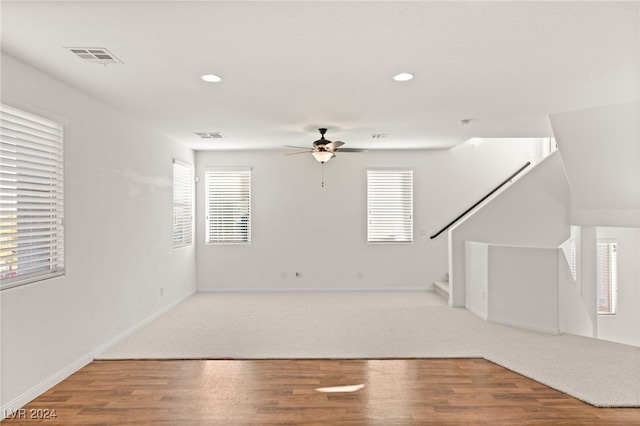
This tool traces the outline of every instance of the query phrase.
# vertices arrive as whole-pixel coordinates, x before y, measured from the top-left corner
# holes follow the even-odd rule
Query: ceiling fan
[[[344,144],[344,142],[338,141],[328,141],[324,136],[327,131],[327,128],[320,128],[319,131],[321,135],[320,139],[313,142],[313,148],[311,149],[303,147],[285,145],[285,147],[290,148],[304,149],[305,151],[290,153],[285,155],[291,155],[307,153],[311,153],[317,161],[323,164],[335,156],[335,152],[366,152],[366,149],[350,148],[341,148]]]

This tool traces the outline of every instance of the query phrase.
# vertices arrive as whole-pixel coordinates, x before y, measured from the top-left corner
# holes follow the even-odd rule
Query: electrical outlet
[[[362,272],[360,270],[357,274],[357,278],[361,279],[363,276]]]

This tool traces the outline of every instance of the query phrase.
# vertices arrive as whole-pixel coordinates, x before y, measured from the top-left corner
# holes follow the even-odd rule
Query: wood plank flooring
[[[623,425],[640,424],[640,409],[624,408],[596,408],[482,359],[403,359],[399,360],[185,360],[163,361],[94,361],[17,412],[3,414],[13,418],[4,419],[3,425],[174,425],[292,425],[296,424],[367,425],[475,424],[481,425],[534,424],[558,425],[562,424]],[[316,388],[365,384],[362,389],[352,392],[322,393]],[[41,418],[55,411],[56,418]]]

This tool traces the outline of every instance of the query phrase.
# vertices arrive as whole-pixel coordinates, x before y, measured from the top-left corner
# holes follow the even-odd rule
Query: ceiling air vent
[[[194,133],[204,139],[221,139],[225,137],[219,132],[196,132]]]
[[[121,61],[114,55],[105,48],[96,48],[66,47],[69,51],[73,53],[83,60],[86,63],[90,63],[107,65],[108,64],[120,64],[124,63]]]
[[[373,134],[371,135],[372,139],[380,139],[385,138],[389,135],[387,134]]]

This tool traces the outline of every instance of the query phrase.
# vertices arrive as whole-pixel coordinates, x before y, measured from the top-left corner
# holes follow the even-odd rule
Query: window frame
[[[172,167],[173,172],[173,249],[193,245],[194,221],[193,209],[194,195],[194,169],[193,165],[174,159]],[[181,234],[182,238],[176,239],[177,232]],[[185,217],[188,216],[188,224],[185,226]],[[180,214],[181,211],[186,211],[186,214]],[[186,185],[186,187],[178,188],[181,185]]]
[[[414,172],[411,168],[394,167],[390,168],[367,168],[367,244],[412,244],[414,239]],[[397,217],[390,221],[388,212],[383,212],[381,205],[394,203],[394,208],[398,211],[396,216],[406,216],[403,218]],[[406,192],[393,195],[389,198],[389,193],[384,194],[384,187],[394,187],[394,180],[398,180],[396,190]],[[383,232],[391,232],[394,228],[400,232],[400,238],[384,238],[379,235]]]
[[[251,188],[252,172],[252,167],[205,167],[205,245],[222,245],[251,244],[252,222],[251,218],[252,202]],[[239,179],[237,186],[225,190],[229,196],[226,200],[226,206],[220,207],[222,219],[217,221],[211,216],[215,208],[212,202],[213,191],[211,187],[213,179],[223,180],[221,179]],[[218,224],[222,222],[234,222],[231,226]],[[246,223],[240,223],[246,217]],[[215,227],[221,230],[217,234]],[[216,234],[218,238],[211,238]],[[227,235],[231,238],[222,238]],[[231,204],[231,208],[227,206]]]
[[[65,232],[64,209],[65,202],[64,181],[64,124],[5,104],[0,103],[1,124],[0,161],[2,165],[0,191],[3,200],[0,212],[0,259],[6,266],[0,268],[0,291],[65,275]],[[10,234],[17,234],[14,238],[5,235]]]
[[[614,239],[597,239],[596,258],[596,309],[598,315],[616,315],[618,308],[618,269],[617,265],[618,257],[618,242]],[[601,271],[603,261],[601,257],[604,255],[601,251],[604,247],[608,247],[606,255],[607,271]],[[608,301],[601,305],[599,301],[602,297]],[[607,308],[606,310],[600,310],[603,306]],[[606,283],[601,282],[606,279]],[[603,292],[606,292],[606,298]]]

